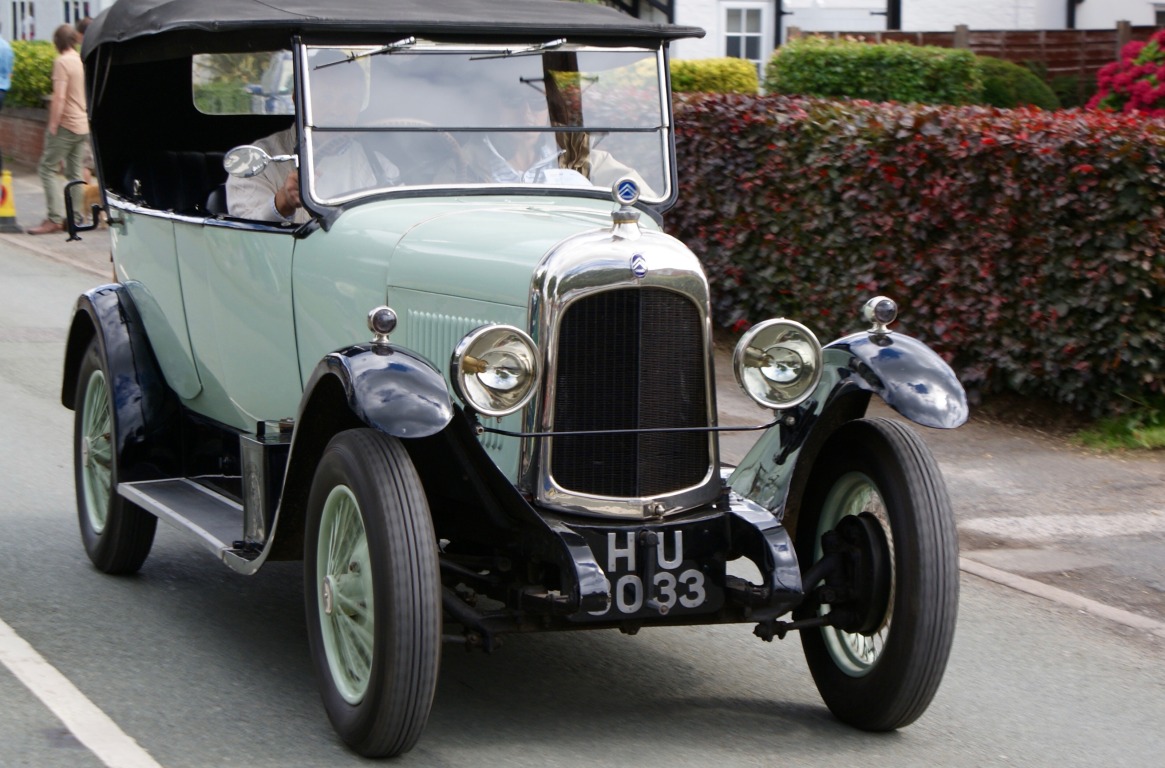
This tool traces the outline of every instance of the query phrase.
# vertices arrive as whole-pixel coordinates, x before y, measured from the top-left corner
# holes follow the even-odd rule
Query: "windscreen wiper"
[[[349,63],[357,60],[373,56],[390,54],[399,50],[410,48],[416,44],[416,38],[411,36],[367,52],[352,55],[340,60],[319,65],[313,69],[317,70],[341,64]]]
[[[559,38],[548,42],[535,44],[527,47],[516,49],[506,49],[502,52],[473,57],[469,60],[480,60],[495,59],[537,54],[560,47],[568,42],[566,38]]]

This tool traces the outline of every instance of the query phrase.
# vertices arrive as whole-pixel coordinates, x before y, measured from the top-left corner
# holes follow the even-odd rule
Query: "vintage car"
[[[797,629],[820,693],[836,717],[863,730],[895,730],[922,715],[941,681],[954,633],[958,584],[956,531],[941,476],[926,446],[902,420],[865,418],[871,395],[925,427],[955,428],[967,417],[966,395],[949,367],[921,342],[889,329],[898,307],[883,296],[855,308],[854,333],[822,346],[808,327],[787,318],[759,322],[740,339],[733,362],[740,387],[772,414],[768,424],[718,425],[709,287],[698,257],[662,230],[662,215],[677,199],[668,43],[703,30],[641,21],[604,6],[548,0],[120,0],[92,23],[83,48],[95,156],[112,243],[113,281],[79,296],[68,335],[61,401],[75,412],[75,481],[82,544],[99,572],[126,575],[144,565],[159,520],[191,533],[231,570],[252,575],[269,561],[303,560],[310,649],[327,713],[342,739],[363,756],[392,756],[410,749],[422,734],[433,700],[443,642],[495,650],[506,633],[740,623],[767,642]],[[760,436],[738,467],[721,464],[721,431],[750,427]],[[289,106],[253,95],[266,70],[292,66]]]

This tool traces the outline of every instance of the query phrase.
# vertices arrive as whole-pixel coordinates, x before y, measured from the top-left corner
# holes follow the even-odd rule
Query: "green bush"
[[[1011,62],[993,57],[980,55],[977,59],[983,75],[983,95],[981,104],[1003,108],[1013,108],[1023,106],[1033,106],[1048,110],[1059,109],[1061,105],[1056,95],[1048,85],[1029,69]]]
[[[1078,75],[1061,75],[1050,78],[1050,86],[1059,100],[1062,107],[1067,109],[1085,106],[1091,99],[1097,89],[1095,81],[1088,78],[1083,78]]]
[[[757,94],[759,83],[755,66],[749,61],[738,58],[725,57],[699,60],[673,60],[670,64],[671,77],[673,90],[678,93],[698,92],[715,93],[736,93]]]
[[[766,92],[794,95],[937,104],[973,104],[981,101],[983,85],[975,55],[969,51],[898,43],[869,44],[864,42],[807,37],[791,41],[777,50],[767,65],[764,84]]]
[[[251,97],[240,82],[223,80],[194,87],[193,99],[196,106],[200,111],[209,114],[248,114],[251,109]]]
[[[986,393],[1006,390],[1053,399],[1094,415],[1117,413],[1134,401],[1149,402],[1165,392],[1165,123],[1123,114],[840,102],[788,97],[690,96],[676,100],[679,203],[668,215],[669,228],[700,256],[709,275],[719,322],[738,329],[767,317],[784,316],[804,321],[825,340],[861,328],[857,310],[866,298],[883,293],[898,299],[902,309],[898,330],[921,338],[946,357],[968,389]]]
[[[52,93],[51,69],[57,52],[49,41],[13,41],[12,46],[14,53],[14,63],[11,86],[5,100],[7,106],[44,107],[43,97]]]

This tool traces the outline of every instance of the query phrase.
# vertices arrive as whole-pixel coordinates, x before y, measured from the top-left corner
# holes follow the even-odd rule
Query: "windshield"
[[[305,47],[308,107],[303,167],[308,169],[308,193],[321,204],[336,204],[375,192],[405,187],[524,186],[609,189],[615,180],[628,175],[640,183],[644,201],[662,201],[669,196],[669,140],[660,85],[660,63],[656,50],[583,48],[554,41],[543,46],[477,47],[432,44],[409,39],[378,47],[350,48]]]

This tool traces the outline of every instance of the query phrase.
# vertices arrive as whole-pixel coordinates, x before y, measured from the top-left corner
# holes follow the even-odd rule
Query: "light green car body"
[[[385,303],[400,317],[392,341],[425,357],[446,377],[450,353],[468,331],[488,323],[528,328],[531,278],[544,255],[570,236],[611,227],[611,203],[591,199],[544,196],[457,196],[432,199],[399,199],[368,202],[344,211],[328,229],[318,228],[301,238],[278,228],[238,228],[214,219],[162,215],[127,206],[112,233],[117,275],[133,296],[167,383],[191,411],[245,433],[255,433],[257,424],[295,418],[310,373],[327,353],[368,340],[367,311]],[[517,443],[486,436],[482,441],[500,467],[511,477],[517,472]],[[433,285],[458,286],[455,292],[433,293]],[[519,428],[518,415],[501,420],[504,426]],[[643,229],[658,229],[653,221],[644,216]]]

